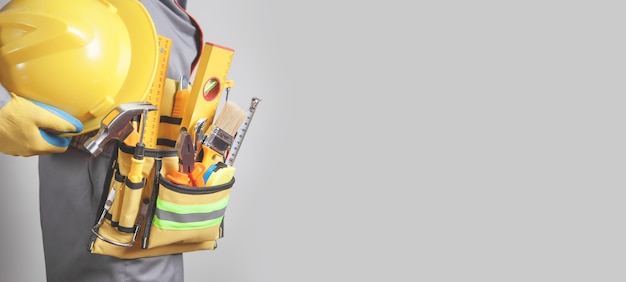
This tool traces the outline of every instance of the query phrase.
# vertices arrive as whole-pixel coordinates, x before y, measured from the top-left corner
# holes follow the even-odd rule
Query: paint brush
[[[245,119],[247,114],[246,111],[233,102],[227,101],[223,108],[215,120],[214,124],[210,125],[205,134],[202,143],[202,148],[197,157],[197,161],[202,162],[207,168],[216,163],[220,162],[224,162],[227,152],[230,148],[233,142],[235,134]]]
[[[227,101],[215,121],[215,126],[220,128],[225,131],[229,134],[234,137],[238,130],[241,125],[245,119],[247,114],[245,110],[233,102],[231,101]]]
[[[246,134],[259,102],[262,100],[257,97],[253,97],[252,99],[244,120],[235,135],[235,138],[231,147],[227,153],[225,164],[229,166],[232,166],[240,148],[244,138]]]

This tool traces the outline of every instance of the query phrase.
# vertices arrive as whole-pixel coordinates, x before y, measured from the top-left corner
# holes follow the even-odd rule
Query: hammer
[[[146,102],[132,102],[119,105],[110,112],[102,119],[99,131],[92,137],[85,141],[84,146],[92,155],[97,157],[103,150],[104,145],[113,140],[124,141],[129,136],[131,132],[135,130],[131,122],[134,117],[146,111],[152,111],[157,110],[157,107],[150,103]]]

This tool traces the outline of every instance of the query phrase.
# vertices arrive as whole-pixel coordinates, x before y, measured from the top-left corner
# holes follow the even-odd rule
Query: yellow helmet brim
[[[121,0],[108,0],[111,4],[117,8],[117,12],[126,25],[130,37],[131,47],[131,59],[128,74],[119,92],[115,97],[114,106],[109,110],[113,110],[118,105],[125,103],[143,101],[149,92],[156,73],[158,56],[158,38],[154,24],[148,12],[145,8],[139,1]],[[92,119],[84,122],[82,133],[99,129],[101,123],[101,119]]]

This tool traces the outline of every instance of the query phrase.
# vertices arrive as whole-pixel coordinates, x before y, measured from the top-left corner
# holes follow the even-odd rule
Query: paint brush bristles
[[[217,118],[214,124],[221,129],[228,133],[234,137],[238,130],[245,119],[247,115],[246,111],[233,102],[231,101],[227,101],[224,106]]]

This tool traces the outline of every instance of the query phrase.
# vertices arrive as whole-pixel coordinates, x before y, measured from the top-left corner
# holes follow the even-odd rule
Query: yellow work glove
[[[11,100],[0,109],[0,152],[10,155],[17,156],[29,156],[64,152],[69,145],[71,137],[65,137],[58,135],[62,133],[76,133],[81,131],[83,126],[81,122],[67,113],[59,109],[37,102],[31,101],[11,93]]]

